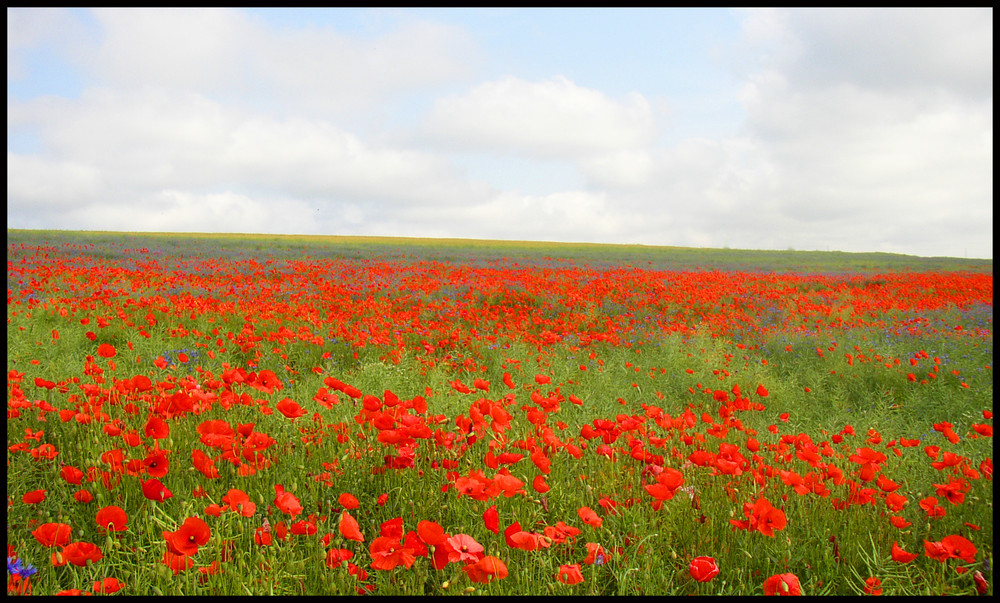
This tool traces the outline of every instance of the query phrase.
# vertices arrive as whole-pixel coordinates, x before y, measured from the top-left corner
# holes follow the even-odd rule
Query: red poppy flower
[[[194,448],[192,451],[192,463],[194,467],[208,479],[216,479],[220,477],[220,473],[214,463],[213,459],[200,449]]]
[[[973,579],[976,586],[977,592],[979,595],[983,595],[987,594],[989,588],[989,584],[982,573],[982,572],[977,570],[973,574]]]
[[[169,471],[169,462],[164,451],[152,451],[142,462],[148,475],[157,478],[165,477]]]
[[[672,499],[675,495],[677,490],[683,485],[684,479],[683,474],[678,470],[671,468],[666,468],[656,476],[656,482],[652,484],[643,484],[644,489],[659,502]]]
[[[357,498],[351,494],[347,493],[342,493],[338,499],[338,503],[342,506],[347,510],[357,509],[360,505],[360,504]]]
[[[140,480],[144,497],[150,500],[162,502],[173,496],[172,492],[163,485],[159,479],[153,478],[147,481]]]
[[[582,563],[589,565],[593,564],[602,565],[607,561],[607,552],[600,544],[588,542],[585,546],[588,552],[587,556]]]
[[[494,580],[499,580],[508,576],[508,569],[504,562],[497,558],[492,556],[486,556],[477,562],[466,565],[462,569],[467,575],[471,581],[476,583],[487,584]]]
[[[370,546],[370,554],[373,560],[370,566],[374,569],[390,571],[401,565],[408,569],[412,566],[416,558],[415,551],[397,538],[380,536],[373,540]]]
[[[163,535],[166,540],[168,550],[175,555],[191,556],[197,553],[200,546],[207,543],[211,535],[211,531],[207,523],[196,517],[188,517],[178,529],[173,532],[163,531]]]
[[[96,522],[101,529],[115,532],[127,530],[127,515],[123,509],[117,506],[112,505],[104,507],[97,512],[96,517]]]
[[[82,567],[86,566],[88,561],[95,563],[103,558],[103,554],[98,546],[92,543],[86,542],[75,542],[66,545],[62,551],[62,556],[66,562]]]
[[[82,503],[86,504],[92,502],[94,499],[93,495],[86,489],[82,489],[74,493],[74,499]]]
[[[41,525],[31,532],[33,536],[42,546],[51,547],[64,546],[69,543],[72,533],[72,529],[70,525],[63,523],[47,523]]]
[[[956,558],[961,559],[967,563],[971,563],[975,562],[975,556],[977,549],[972,542],[960,535],[951,535],[945,537],[941,540],[941,544],[952,558]]]
[[[483,513],[484,526],[495,534],[499,534],[499,517],[496,505],[493,505]]]
[[[116,347],[110,344],[105,343],[99,345],[97,350],[97,354],[102,357],[107,358],[113,358],[116,354]]]
[[[342,566],[340,565],[354,557],[354,553],[347,549],[330,549],[327,554],[325,560],[325,564],[331,569]]]
[[[761,384],[759,384],[757,388],[756,392],[759,397],[766,397],[769,395],[769,391]]]
[[[165,439],[169,437],[169,426],[165,420],[158,416],[154,415],[150,415],[143,429],[145,435],[153,439]]]
[[[440,525],[435,522],[423,520],[417,524],[417,533],[419,537],[425,544],[435,546],[440,546],[447,540],[448,536]]]
[[[571,526],[567,526],[563,521],[559,521],[553,526],[546,526],[543,531],[545,536],[550,539],[556,544],[560,544],[567,541],[573,542],[576,536],[580,534],[581,530]]]
[[[179,555],[173,553],[169,551],[165,551],[161,562],[171,569],[174,573],[176,575],[194,566],[194,562],[189,556]]]
[[[458,534],[447,539],[444,545],[449,551],[449,562],[476,562],[483,557],[484,547],[467,534]]]
[[[779,574],[774,575],[765,580],[763,587],[765,596],[799,596],[802,594],[798,577],[792,573]]]
[[[883,591],[881,587],[881,580],[876,577],[870,577],[865,581],[864,594],[870,595],[877,596],[881,595]]]
[[[513,381],[511,376],[509,372],[505,372],[503,375],[503,381],[506,386],[511,389],[515,389],[516,385]]]
[[[42,489],[38,489],[25,493],[22,498],[22,502],[26,504],[36,504],[41,502],[45,500],[45,494],[46,490]]]
[[[909,563],[918,557],[918,553],[908,553],[900,547],[895,540],[891,549],[891,558],[895,561],[901,563]]]
[[[296,419],[306,414],[306,411],[296,402],[289,398],[285,398],[277,403],[275,407],[281,414],[290,419]]]
[[[267,525],[256,528],[254,535],[254,542],[259,546],[268,546],[273,543],[273,539],[269,525]]]
[[[719,574],[719,569],[714,558],[705,556],[701,556],[693,559],[689,565],[689,573],[697,582],[710,582],[715,576]]]
[[[112,577],[107,577],[102,580],[94,582],[92,591],[97,594],[112,594],[121,590],[125,585],[116,578]]]
[[[85,475],[83,471],[73,466],[67,465],[60,470],[60,475],[68,484],[78,485],[82,484],[82,480]]]
[[[317,527],[314,522],[307,520],[301,520],[291,525],[290,530],[291,533],[297,535],[314,535],[317,531]]]
[[[947,561],[951,556],[948,550],[939,542],[933,542],[924,540],[925,552],[926,556],[939,561],[943,563]]]
[[[575,564],[567,565],[565,564],[560,566],[559,573],[557,577],[558,581],[568,585],[574,585],[584,581],[579,564]]]
[[[787,520],[783,511],[773,507],[767,499],[760,497],[752,506],[749,502],[744,504],[744,513],[748,520],[740,520],[730,519],[730,523],[739,529],[760,531],[763,535],[773,537],[775,531],[783,530],[787,524]]]
[[[602,527],[603,519],[598,516],[595,511],[585,506],[578,509],[578,514],[582,521],[592,527],[597,528]]]
[[[276,496],[274,500],[274,505],[283,512],[294,517],[302,513],[303,509],[297,497],[291,493],[285,491],[283,485],[275,485]]]
[[[364,537],[360,530],[358,522],[348,513],[345,511],[341,517],[338,528],[342,537],[349,540],[353,540],[359,542],[364,542]]]
[[[222,497],[222,502],[227,505],[222,509],[227,508],[240,514],[245,517],[249,517],[253,516],[256,510],[256,504],[250,501],[249,496],[243,491],[236,489],[230,489],[226,495]]]

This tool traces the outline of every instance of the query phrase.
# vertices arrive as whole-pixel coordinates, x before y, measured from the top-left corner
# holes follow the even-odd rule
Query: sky
[[[8,227],[34,229],[366,235],[611,243],[744,249],[877,251],[924,256],[992,258],[993,9],[19,9],[7,9],[7,165]]]

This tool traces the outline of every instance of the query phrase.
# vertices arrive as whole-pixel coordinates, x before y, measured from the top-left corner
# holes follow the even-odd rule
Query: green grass
[[[564,343],[540,349],[529,343],[461,342],[430,368],[415,336],[395,362],[383,346],[354,347],[345,342],[262,344],[249,353],[232,344],[209,358],[218,335],[243,329],[244,313],[158,313],[152,327],[126,294],[83,304],[65,316],[41,294],[29,307],[8,303],[8,398],[17,399],[10,373],[23,373],[24,399],[71,409],[86,400],[84,367],[99,341],[117,346],[114,368],[103,357],[94,360],[104,371],[103,398],[117,381],[146,373],[156,383],[193,381],[211,392],[226,366],[273,370],[286,384],[273,394],[234,385],[271,408],[288,396],[309,410],[296,422],[253,406],[221,406],[170,420],[170,437],[158,444],[171,452],[164,483],[175,496],[159,504],[142,497],[138,476],[126,475],[110,490],[97,481],[71,487],[58,475],[62,465],[107,468],[100,456],[118,446],[132,459],[143,459],[150,440],[133,449],[103,431],[109,422],[142,434],[149,401],[133,395],[138,414],[108,400],[100,406],[108,419],[81,423],[30,408],[8,418],[8,545],[40,571],[31,580],[35,595],[90,588],[95,580],[113,576],[125,583],[124,594],[304,595],[354,594],[356,586],[370,584],[375,594],[612,595],[760,594],[767,576],[795,572],[805,594],[860,595],[867,577],[879,577],[886,595],[972,594],[972,572],[983,571],[992,588],[992,480],[971,478],[963,505],[941,501],[948,515],[929,521],[917,504],[952,474],[932,468],[923,446],[933,444],[967,458],[977,472],[992,455],[992,438],[972,437],[971,425],[987,423],[982,411],[992,411],[992,307],[924,312],[929,325],[918,337],[896,328],[828,328],[815,335],[763,332],[737,337],[664,333],[626,345]],[[796,252],[762,252],[490,242],[220,236],[212,240],[174,235],[8,231],[8,261],[14,245],[48,241],[58,257],[82,255],[60,245],[94,242],[89,258],[113,262],[144,246],[159,259],[178,254],[290,258],[323,254],[377,261],[379,252],[392,257],[465,257],[470,263],[498,257],[542,259],[564,253],[575,261],[650,262],[656,266],[754,266],[762,270],[855,270],[869,262],[909,262],[898,270],[929,270],[936,260]],[[456,434],[456,419],[481,398],[497,401],[512,392],[510,428],[502,434],[486,428],[460,452],[420,439],[413,468],[374,470],[393,449],[377,442],[375,428],[355,422],[361,406],[344,394],[331,410],[310,401],[329,375],[380,398],[387,389],[403,400],[425,395],[429,413],[447,417],[437,429]],[[401,517],[408,532],[422,520],[437,521],[449,534],[467,533],[508,565],[509,577],[486,585],[471,582],[456,563],[437,571],[422,557],[408,570],[381,571],[370,568],[369,548],[382,522]],[[832,501],[850,499],[851,488],[828,481],[830,496],[798,495],[775,475],[760,479],[765,466],[807,474],[818,470],[797,456],[793,442],[804,434],[814,443],[829,442],[834,455],[823,459],[856,481],[856,467],[847,457],[865,446],[888,454],[881,473],[896,481],[909,502],[900,514],[913,523],[903,530],[891,526],[882,499],[837,510]],[[541,496],[530,485],[538,471],[528,458],[529,441],[542,442],[543,432],[526,418],[532,390],[544,395],[557,389],[565,399],[544,423],[560,441],[581,444],[581,429],[599,419],[635,418],[643,427],[617,435],[614,461],[599,453],[600,437],[591,441],[579,460],[563,449],[550,453],[549,492]],[[211,450],[198,441],[197,425],[216,418],[234,425],[251,423],[275,440],[270,467],[248,477],[224,460],[216,461],[221,477],[209,480],[191,466],[191,449]],[[525,494],[482,501],[457,496],[442,462],[452,461],[459,476],[481,468],[493,441],[502,450],[526,454],[509,471],[524,482]],[[164,534],[191,516],[204,517],[213,531],[194,559],[196,569],[220,561],[222,572],[204,577],[195,569],[175,574],[160,562],[165,549]],[[31,536],[32,527],[49,522],[68,523],[76,539],[100,545],[105,558],[87,567],[52,567],[49,551]],[[656,512],[643,486],[645,462],[628,457],[632,438],[682,472],[698,501],[681,491]],[[582,530],[573,541],[530,552],[508,547],[501,531],[516,520],[530,532],[563,522]],[[773,536],[733,529],[729,519],[743,519],[743,505],[761,496],[783,509],[789,524]],[[742,428],[729,424],[727,436],[712,435],[702,413],[722,425],[712,390],[731,391],[736,384],[765,409],[733,412]],[[977,545],[975,563],[939,562],[923,555],[923,543],[954,534],[964,535]],[[739,476],[684,462],[698,448],[718,454],[723,443],[736,444],[749,463]],[[264,519],[288,524],[315,513],[316,534],[258,546],[252,537]],[[582,562],[589,541],[612,551],[604,565],[582,565],[585,582],[570,587],[555,580],[561,565]],[[347,542],[337,533],[338,495],[352,492],[362,505],[350,513],[359,521],[366,543]],[[204,514],[232,488],[243,489],[258,506],[255,517]],[[321,536],[332,533],[331,547],[350,549],[368,578],[360,582],[343,567],[327,568]],[[95,511],[112,503],[129,514],[129,531],[110,537],[97,532]],[[271,505],[277,483],[296,494],[306,511],[293,520]],[[722,571],[711,583],[697,584],[687,572],[695,556],[713,556]],[[664,429],[646,416],[652,406],[674,417],[693,415],[696,424],[682,431]],[[926,374],[935,363],[927,358],[912,368],[907,360],[922,349],[941,360],[938,379],[911,383],[905,373]],[[181,350],[199,354],[188,364],[157,370],[152,359]],[[449,383],[457,379],[470,386],[476,376],[490,381],[490,393],[458,394]],[[49,461],[11,446],[52,444],[60,455]],[[907,565],[892,561],[888,555],[893,541],[921,556]],[[558,312],[543,294],[522,294],[521,301],[538,311]],[[481,515],[493,504],[499,509],[501,535],[486,530]],[[576,512],[586,505],[604,518],[599,529],[583,524]],[[922,440],[897,457],[885,443],[903,437]],[[475,308],[506,302],[498,292],[477,292]],[[932,427],[945,420],[962,438],[953,445]],[[47,489],[44,502],[24,505],[20,497],[37,488]],[[105,328],[79,322],[84,315],[117,317]],[[35,376],[67,384],[66,392],[36,387]],[[988,329],[988,335],[955,335],[955,324]],[[277,319],[260,319],[257,333],[278,331]],[[746,443],[751,436],[761,442],[760,461],[754,461]],[[617,514],[607,513],[599,502],[606,496],[620,503]],[[88,505],[72,498],[81,487],[95,495]],[[25,428],[45,431],[40,441],[25,439]],[[849,425],[856,431],[838,444],[833,438]],[[518,386],[511,391],[501,381],[507,371]],[[606,319],[624,311],[608,306],[599,314]],[[552,384],[535,385],[535,374],[549,375]],[[869,429],[879,432],[881,444],[868,444]],[[770,391],[765,399],[753,395],[759,383]],[[319,444],[302,442],[309,433],[323,436]],[[464,328],[490,328],[469,318]],[[463,358],[475,358],[470,370],[461,369]],[[849,365],[844,354],[866,357]]]
[[[355,259],[390,258],[431,259],[440,261],[485,262],[502,258],[537,262],[555,259],[601,266],[629,264],[645,269],[662,270],[731,270],[789,272],[963,271],[992,272],[992,259],[925,257],[879,252],[856,253],[832,251],[754,250],[699,248],[668,246],[434,238],[315,235],[275,235],[267,234],[68,231],[8,229],[8,244],[44,242],[57,245],[90,243],[101,247],[110,244],[127,249],[156,246],[170,253],[200,252],[207,241],[217,253],[269,254],[302,253],[318,257],[338,257]]]

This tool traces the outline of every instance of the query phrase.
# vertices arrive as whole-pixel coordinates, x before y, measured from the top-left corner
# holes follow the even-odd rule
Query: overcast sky
[[[992,258],[993,9],[725,10],[721,9],[215,10],[7,9],[7,186],[9,227],[141,231],[232,232],[482,238],[767,249],[882,251],[920,255]]]

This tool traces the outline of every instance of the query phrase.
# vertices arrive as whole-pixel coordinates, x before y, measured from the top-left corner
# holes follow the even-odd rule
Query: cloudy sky
[[[413,236],[622,243],[708,247],[882,251],[919,255],[992,258],[993,9],[846,10],[599,9],[343,10],[117,10],[7,9],[7,226],[19,228]]]

